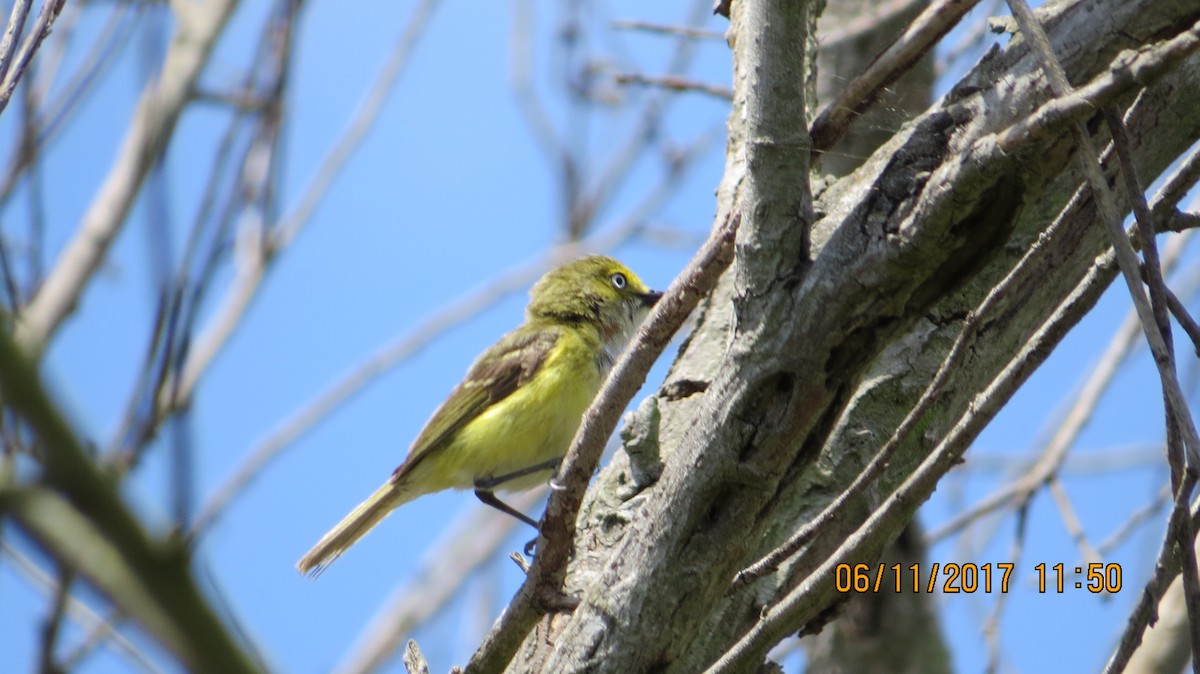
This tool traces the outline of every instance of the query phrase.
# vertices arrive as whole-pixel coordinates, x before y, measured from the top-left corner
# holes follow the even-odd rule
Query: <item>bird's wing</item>
[[[457,432],[491,406],[507,397],[532,378],[543,364],[559,337],[558,330],[545,328],[533,329],[519,328],[505,336],[476,359],[463,381],[459,383],[426,424],[413,444],[408,457],[393,473],[391,482],[396,482],[413,469],[421,460],[445,446]]]

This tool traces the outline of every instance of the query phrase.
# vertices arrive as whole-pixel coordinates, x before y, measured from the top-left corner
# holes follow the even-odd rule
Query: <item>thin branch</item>
[[[1153,310],[1142,289],[1138,258],[1121,225],[1122,219],[1100,164],[1089,133],[1080,120],[1070,126],[1075,140],[1081,151],[1078,155],[1127,285],[1160,374],[1169,407],[1181,427],[1190,464],[1200,464],[1200,440],[1175,373],[1170,349],[1158,327]],[[1043,67],[1056,97],[1069,96],[1072,92],[1064,72],[1054,56],[1047,37],[1023,0],[1008,0],[1024,35],[1041,55]],[[1167,56],[1154,69],[1156,73],[1178,60],[1200,48],[1200,21],[1189,30],[1164,45]]]
[[[52,598],[50,613],[43,622],[38,668],[40,672],[49,673],[61,671],[55,662],[55,651],[66,615],[66,611],[71,595],[71,589],[74,578],[74,572],[65,564],[60,561],[56,563],[58,573]]]
[[[1081,521],[1067,493],[1060,480],[1056,476],[1047,481],[1047,488],[1054,501],[1067,532],[1075,543],[1083,560],[1088,563],[1100,562],[1102,558],[1096,549],[1088,540]]]
[[[654,34],[680,36],[695,39],[725,40],[724,32],[697,29],[685,26],[666,25],[634,20],[618,20],[611,23],[613,29],[639,31]]]
[[[727,101],[732,100],[733,93],[730,88],[675,76],[652,76],[633,73],[619,73],[614,75],[614,80],[617,84],[630,85],[641,85],[658,87],[675,92],[699,92]]]
[[[1000,627],[1004,611],[1007,606],[1009,593],[1000,591],[997,595],[993,608],[984,623],[983,631],[988,653],[988,663],[986,671],[990,674],[998,673],[1001,663],[1001,650]],[[1019,568],[1020,563],[1027,540],[1028,507],[1022,507],[1017,510],[1014,534],[1007,560],[1015,568]]]
[[[1157,216],[1174,212],[1178,207],[1179,203],[1186,195],[1200,180],[1200,144],[1196,145],[1184,160],[1180,162],[1157,195],[1150,210]]]
[[[371,129],[409,59],[439,0],[423,0],[414,11],[388,57],[383,69],[357,111],[347,130],[327,156],[317,174],[305,189],[299,203],[270,233],[260,232],[250,240],[244,240],[236,277],[221,300],[213,318],[195,340],[179,380],[168,387],[174,394],[160,404],[176,407],[189,401],[200,379],[241,322],[275,256],[288,246],[308,222],[334,181]]]
[[[12,58],[15,52],[20,36],[24,29],[24,25],[32,5],[32,0],[17,0],[12,7],[9,20],[3,38],[0,42],[0,83],[5,80],[12,64]]]
[[[16,328],[17,343],[28,353],[38,355],[44,350],[50,338],[78,304],[85,288],[101,264],[109,247],[120,231],[149,170],[173,135],[182,111],[222,29],[237,4],[236,0],[210,0],[203,5],[178,13],[177,37],[172,40],[159,80],[142,94],[118,156],[106,179],[83,216],[79,228],[60,255],[54,267],[26,310]]]
[[[115,652],[126,658],[129,665],[149,674],[160,674],[161,670],[155,665],[147,655],[116,629],[112,621],[101,616],[88,605],[73,594],[67,594],[66,614],[82,628],[102,635],[106,639],[110,639]],[[15,568],[29,583],[38,587],[48,593],[56,591],[59,583],[29,558],[7,542],[0,541],[0,552],[7,556]],[[60,663],[65,671],[70,671],[78,661],[69,653]]]
[[[893,83],[931,50],[937,42],[957,24],[980,0],[934,0],[909,26],[899,37],[880,54],[864,72],[847,84],[836,98],[820,111],[812,124],[810,133],[815,154],[832,148],[847,131],[851,123],[872,103],[886,87]]]
[[[1157,619],[1157,606],[1180,570],[1175,552],[1177,533],[1184,524],[1181,520],[1188,519],[1195,519],[1199,513],[1194,509],[1190,512],[1174,507],[1168,520],[1167,531],[1160,548],[1154,567],[1154,573],[1140,593],[1138,603],[1131,612],[1117,647],[1104,668],[1104,674],[1118,674],[1124,670],[1134,652],[1141,643],[1146,628]],[[1176,497],[1175,504],[1180,501]]]
[[[1101,558],[1106,558],[1119,546],[1127,540],[1130,536],[1158,514],[1171,497],[1169,485],[1165,485],[1152,500],[1144,506],[1132,512],[1127,519],[1106,538],[1097,545],[1096,549]]]
[[[1180,324],[1182,328],[1192,341],[1196,355],[1200,358],[1200,326],[1191,315],[1175,293],[1168,287],[1164,286],[1165,292],[1165,298],[1172,314]]]
[[[833,596],[835,573],[837,566],[868,558],[883,547],[886,532],[898,531],[928,497],[944,474],[954,467],[983,427],[1048,355],[1094,299],[1092,287],[1111,267],[1111,260],[1103,255],[1038,331],[975,399],[969,413],[963,416],[910,476],[871,514],[869,518],[810,574],[775,604],[764,610],[759,621],[708,670],[708,674],[725,674],[752,670],[768,647],[799,625],[812,621]]]
[[[1193,659],[1200,667],[1200,573],[1197,569],[1194,548],[1195,531],[1186,510],[1200,469],[1200,438],[1177,376],[1155,244],[1155,234],[1143,193],[1135,175],[1122,120],[1113,111],[1104,111],[1122,166],[1122,174],[1132,202],[1146,257],[1150,294],[1149,302],[1143,290],[1138,259],[1122,227],[1122,219],[1110,190],[1089,132],[1080,120],[1069,127],[1080,151],[1078,156],[1132,299],[1160,376],[1167,415],[1168,458],[1173,484],[1177,490],[1172,518],[1175,524],[1168,533],[1168,540],[1174,540],[1183,566]],[[1038,54],[1052,92],[1057,97],[1070,95],[1072,89],[1050,46],[1047,36],[1024,0],[1007,0],[1023,36]],[[1191,30],[1167,43],[1179,45],[1171,51],[1178,59],[1200,48],[1200,21]]]
[[[1093,116],[1098,108],[1129,90],[1133,84],[1145,86],[1162,75],[1180,61],[1200,49],[1200,21],[1170,40],[1137,50],[1121,52],[1111,61],[1106,70],[1091,80],[1088,84],[1061,95],[1057,94],[1034,112],[997,135],[997,143],[1005,150],[1019,146],[1035,130],[1070,119],[1077,123]]]
[[[45,0],[38,17],[16,56],[15,60],[8,68],[0,88],[0,113],[5,109],[15,90],[18,83],[44,39],[49,35],[51,27],[61,11],[66,0]]]
[[[676,97],[667,92],[659,91],[647,100],[632,131],[600,172],[595,184],[581,199],[581,203],[575,206],[576,210],[586,211],[588,217],[593,220],[602,214],[604,206],[609,205],[625,183],[636,174],[631,168],[653,144],[647,142],[655,137],[670,106]],[[682,77],[693,60],[696,50],[695,40],[680,38],[676,43],[665,72],[665,77]],[[707,19],[707,2],[703,0],[692,0],[687,21],[689,25],[698,26]],[[576,213],[571,217],[578,218],[581,213]]]
[[[1038,451],[1039,459],[1025,473],[941,526],[928,532],[927,539],[933,543],[960,531],[979,518],[1011,503],[1021,504],[1029,500],[1038,489],[1058,473],[1070,450],[1094,414],[1095,410],[1122,365],[1131,353],[1140,327],[1135,310],[1131,310],[1098,360],[1090,369],[1090,374],[1076,395],[1068,411],[1045,446]],[[1172,267],[1180,258],[1191,236],[1191,232],[1186,232],[1170,244],[1164,257],[1166,268]]]

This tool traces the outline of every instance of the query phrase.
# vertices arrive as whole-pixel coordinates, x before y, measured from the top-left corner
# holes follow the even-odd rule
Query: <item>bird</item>
[[[549,479],[569,447],[583,415],[615,361],[662,293],[649,289],[628,267],[610,256],[590,255],[561,264],[544,274],[532,287],[523,323],[478,356],[461,381],[432,415],[412,444],[404,461],[393,471],[387,481],[329,531],[295,565],[302,574],[318,575],[396,508],[420,496],[448,489],[473,489],[481,501],[538,528],[537,522],[498,499],[495,489],[514,491],[531,488]]]

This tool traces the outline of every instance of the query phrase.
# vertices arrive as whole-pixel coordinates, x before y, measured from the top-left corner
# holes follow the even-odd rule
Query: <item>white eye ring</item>
[[[621,290],[625,288],[627,284],[626,276],[622,273],[618,272],[611,275],[610,278],[612,284],[614,288]]]

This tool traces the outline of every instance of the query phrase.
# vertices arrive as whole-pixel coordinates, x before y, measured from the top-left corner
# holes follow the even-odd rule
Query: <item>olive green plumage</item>
[[[481,354],[443,404],[433,414],[412,445],[404,462],[394,471],[389,480],[331,530],[296,565],[302,573],[319,573],[395,508],[423,494],[444,490],[475,488],[481,499],[505,510],[490,494],[493,486],[509,490],[526,489],[546,480],[552,471],[552,463],[564,455],[586,409],[602,383],[605,374],[660,294],[649,290],[628,268],[610,257],[588,256],[562,265],[548,272],[534,285],[524,323]]]

